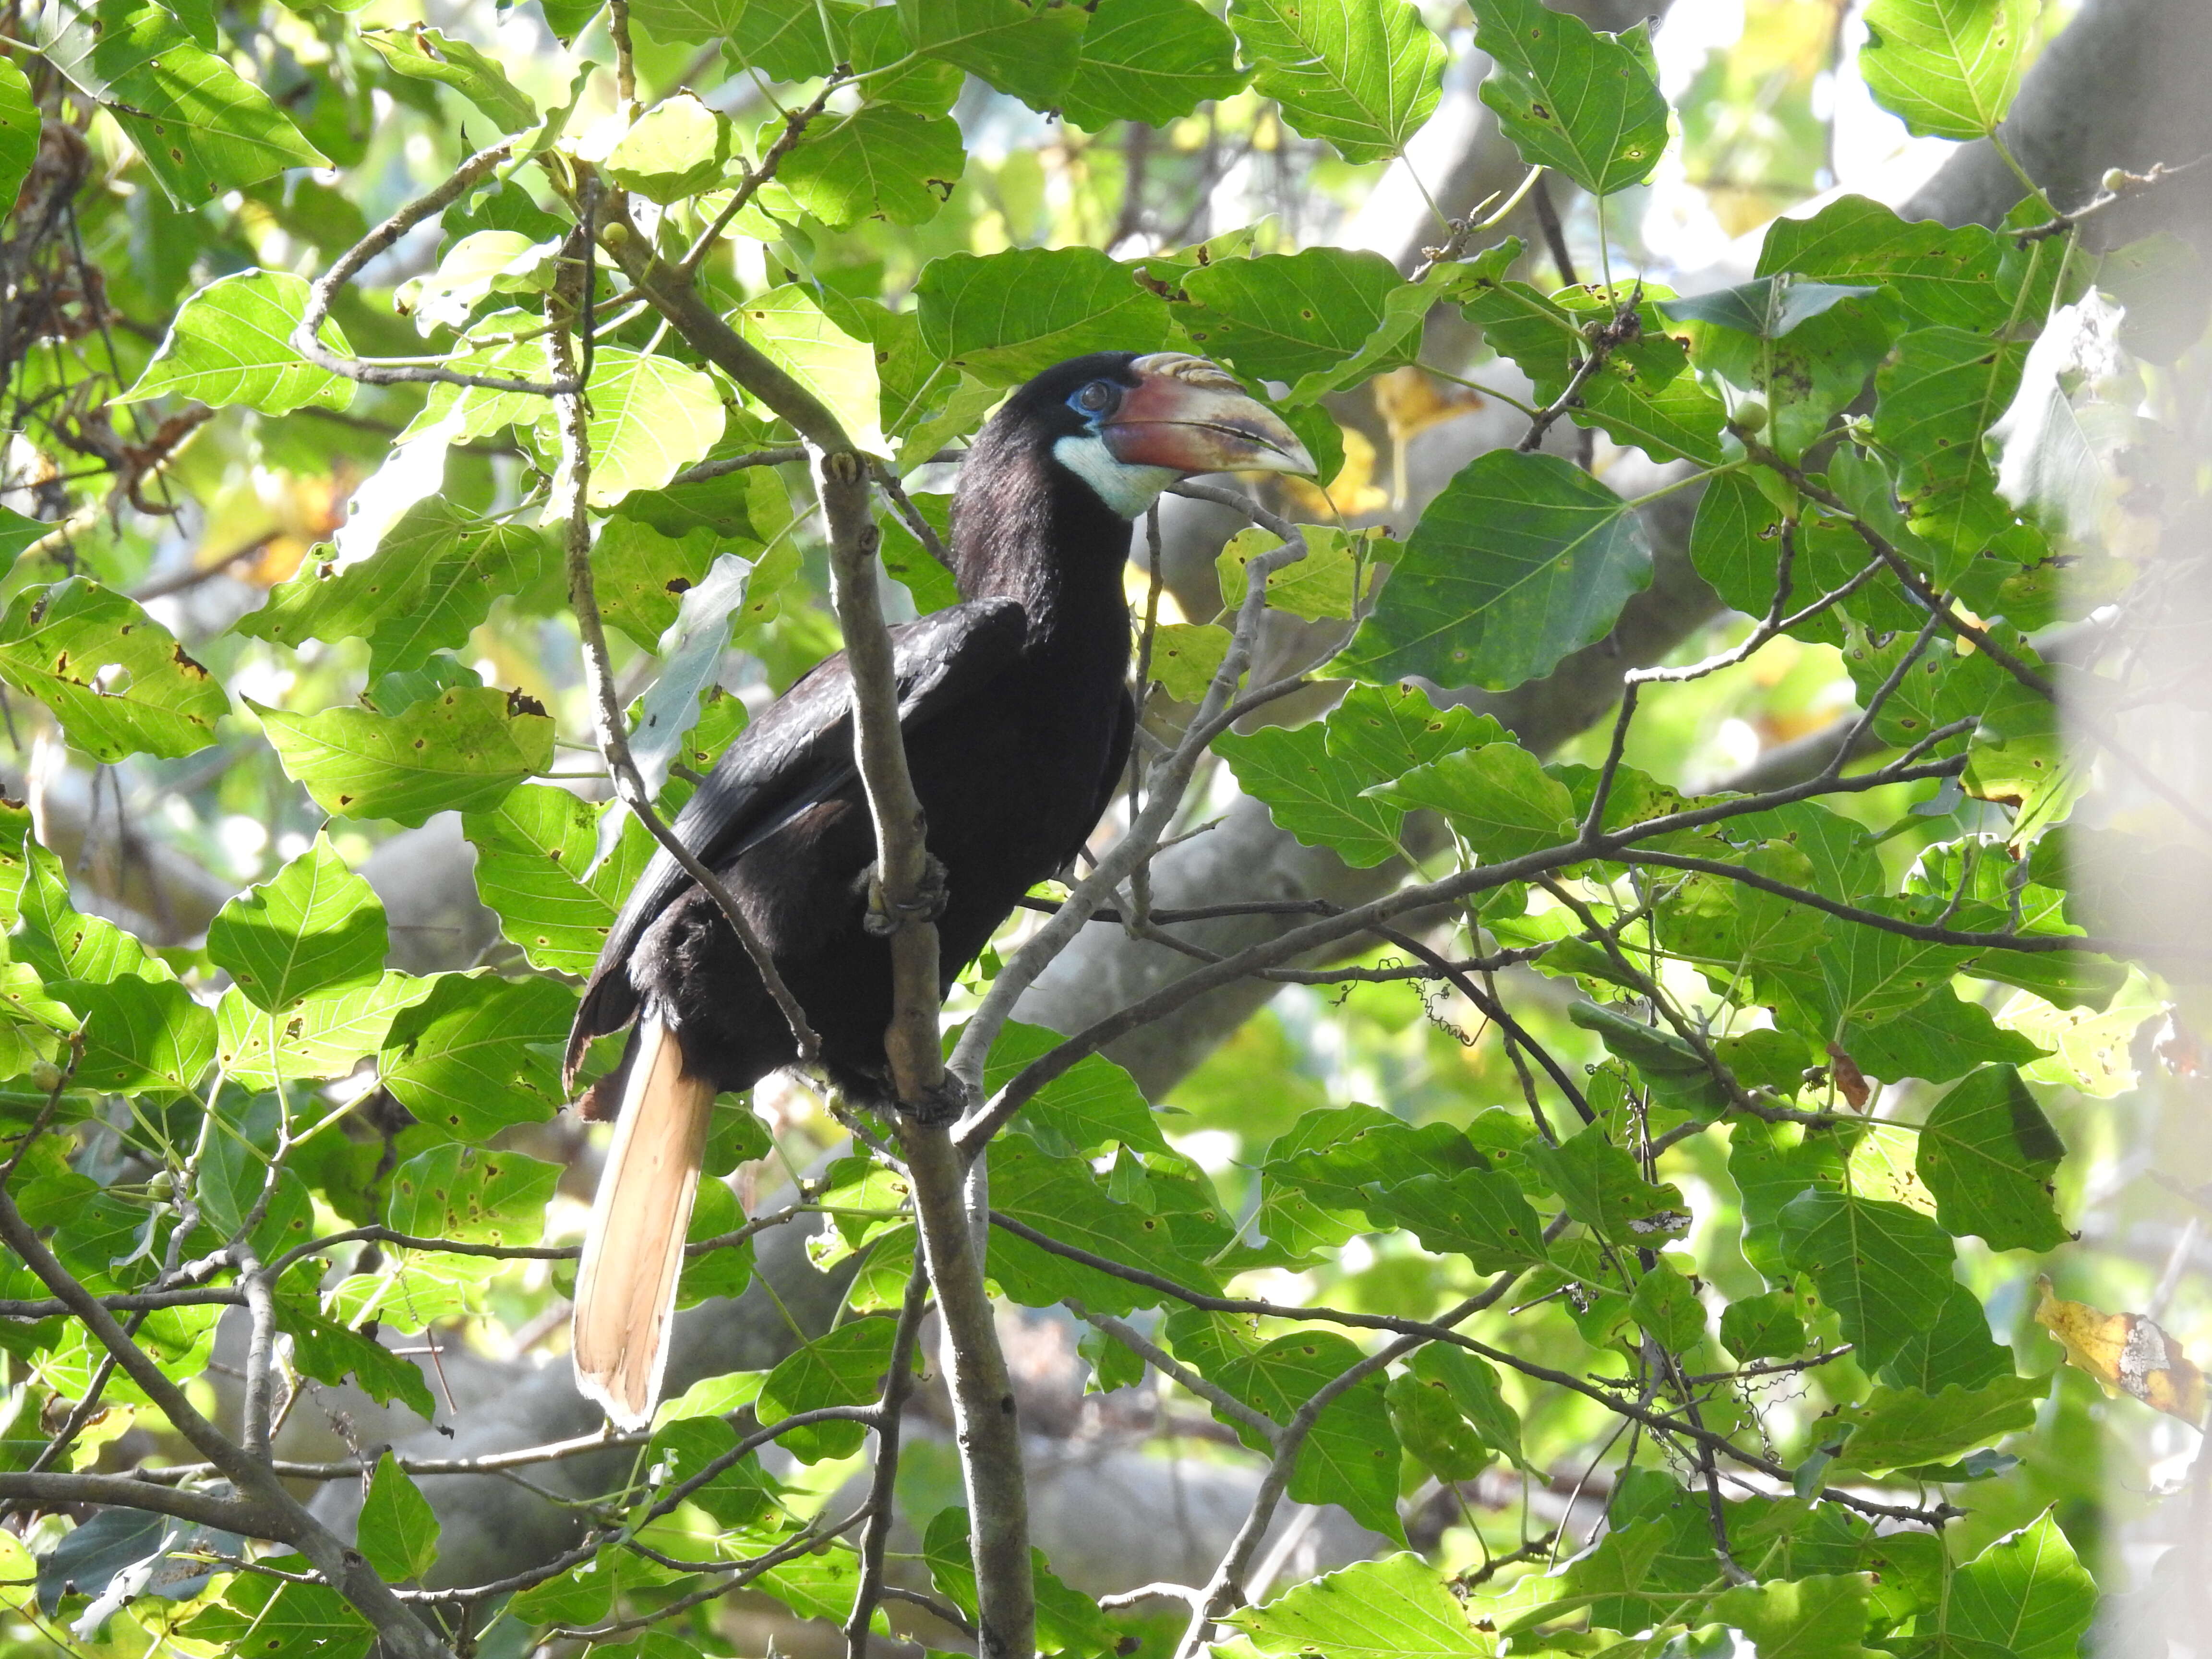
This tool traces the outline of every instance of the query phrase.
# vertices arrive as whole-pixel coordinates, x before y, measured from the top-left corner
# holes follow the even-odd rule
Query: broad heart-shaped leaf
[[[1294,254],[1222,260],[1182,273],[1182,286],[1193,305],[1177,308],[1176,319],[1194,346],[1208,356],[1221,357],[1250,377],[1289,380],[1331,368],[1358,349],[1384,318],[1386,296],[1406,284],[1392,264],[1376,252],[1316,246]]]
[[[398,1400],[428,1421],[436,1416],[436,1404],[422,1374],[410,1361],[395,1355],[377,1342],[323,1316],[311,1297],[278,1292],[276,1300],[277,1328],[294,1340],[294,1362],[302,1375],[336,1387],[351,1375],[371,1397],[384,1404]]]
[[[1972,1389],[2014,1374],[2015,1358],[2012,1348],[1992,1339],[1985,1310],[1979,1297],[1966,1286],[1953,1282],[1936,1317],[1914,1334],[1877,1370],[1881,1382],[1891,1386],[1936,1393],[1954,1385]]]
[[[239,989],[259,1007],[275,1010],[325,988],[356,984],[379,977],[389,942],[383,907],[368,883],[349,870],[322,832],[310,848],[270,878],[227,903],[208,927],[207,948],[212,962],[228,971]]]
[[[441,1526],[427,1499],[387,1449],[378,1459],[359,1515],[357,1545],[382,1578],[395,1583],[422,1577],[435,1563]]]
[[[495,599],[538,587],[558,563],[552,543],[544,532],[526,524],[483,519],[441,495],[417,502],[386,532],[374,555],[347,565],[310,559],[256,611],[235,625],[237,633],[295,647],[306,639],[368,639],[372,678],[418,667],[436,650],[464,647]]]
[[[2021,1032],[1998,1026],[1987,1009],[1978,1003],[1966,1001],[1946,988],[1896,1018],[1851,1034],[1850,1054],[1867,1075],[1886,1080],[1914,1078],[1934,1083],[1951,1081],[1979,1066],[1993,1062],[2027,1066],[2048,1054]]]
[[[1459,472],[1425,509],[1373,611],[1336,664],[1336,671],[1379,683],[1420,674],[1442,685],[1508,689],[1548,673],[1565,656],[1604,635],[1631,595],[1649,585],[1650,548],[1636,512],[1620,495],[1561,457],[1498,449],[1479,457]]]
[[[1213,1273],[1182,1253],[1168,1217],[1114,1200],[1084,1160],[1053,1157],[1025,1136],[1014,1135],[994,1145],[990,1173],[993,1208],[1058,1240],[1203,1291],[1215,1289]],[[1119,1314],[1158,1304],[1164,1295],[1047,1252],[1003,1228],[993,1228],[989,1243],[988,1272],[1015,1299],[1036,1307],[1072,1297],[1098,1310]]]
[[[1912,531],[1941,555],[1932,574],[1940,586],[1949,586],[1991,538],[2011,524],[2012,510],[1996,495],[1996,459],[1986,440],[1989,428],[2010,405],[2019,388],[2028,349],[2024,343],[1997,342],[1969,330],[1943,327],[1905,334],[1875,378],[1879,397],[1872,428],[1875,441],[1899,461],[1897,488]]]
[[[603,164],[607,175],[617,183],[659,204],[672,204],[720,182],[730,158],[734,137],[729,118],[689,92],[680,92],[641,114],[607,153]]]
[[[1475,1480],[1495,1456],[1455,1407],[1443,1385],[1407,1373],[1389,1380],[1385,1391],[1392,1426],[1406,1451],[1440,1480],[1457,1481]]]
[[[554,785],[526,785],[511,791],[493,808],[465,816],[464,833],[477,849],[476,878],[479,896],[499,917],[502,931],[537,968],[578,975],[588,974],[623,900],[656,846],[643,823],[618,805],[589,803]],[[600,817],[610,810],[623,815],[623,832],[613,853],[593,867]]]
[[[293,167],[331,166],[260,88],[243,79],[222,58],[199,47],[170,13],[155,4],[102,0],[95,7],[62,3],[26,17],[34,43],[50,63],[87,95],[101,102],[137,147],[167,194],[179,205],[198,207],[228,189],[251,185]]]
[[[1993,1066],[1972,1074],[1937,1101],[1921,1130],[1917,1170],[1936,1199],[1938,1221],[1952,1234],[1978,1234],[1992,1249],[2051,1249],[2070,1237],[2054,1209],[2052,1177],[2065,1152],[2064,1145],[2012,1066]]]
[[[1061,97],[1063,114],[1077,125],[1095,132],[1117,118],[1161,125],[1194,112],[1205,101],[1228,98],[1242,88],[1247,77],[1235,64],[1235,40],[1227,27],[1194,0],[1098,0],[1083,38],[1077,67]]]
[[[1863,1574],[1830,1573],[1776,1579],[1764,1583],[1731,1588],[1715,1599],[1704,1616],[1735,1626],[1751,1638],[1761,1659],[1880,1659],[1860,1643],[1868,1628],[1869,1581]]]
[[[991,386],[1011,386],[1068,357],[1103,349],[1155,350],[1167,343],[1170,311],[1164,300],[1137,285],[1130,270],[1093,248],[1017,249],[988,256],[951,254],[933,260],[923,270],[915,289],[921,343],[927,350]]]
[[[1820,1294],[1838,1314],[1844,1339],[1856,1346],[1862,1366],[1878,1369],[1915,1334],[1932,1324],[1950,1293],[1954,1247],[1952,1237],[1932,1218],[1902,1205],[1839,1192],[1812,1190],[1802,1193],[1783,1207],[1779,1218],[1783,1244],[1790,1264],[1810,1274]]]
[[[842,6],[819,4],[817,0],[638,0],[631,13],[658,40],[725,44],[733,60],[777,80],[795,81],[828,74],[844,52]],[[825,37],[824,21],[834,33]]]
[[[933,216],[961,179],[966,155],[959,128],[951,118],[872,104],[841,120],[817,123],[781,165],[775,178],[799,206],[832,228],[843,228],[872,216],[905,225],[921,224]]]
[[[1777,218],[1767,229],[1755,274],[1762,278],[1789,272],[1830,284],[1884,283],[1898,296],[1910,328],[1959,327],[1989,333],[2002,328],[2012,313],[2014,283],[2004,280],[2004,242],[1996,233],[1978,225],[1948,226],[1932,221],[1905,222],[1889,208],[1863,196],[1839,196],[1808,219]]]
[[[1355,686],[1324,721],[1297,728],[1267,727],[1247,735],[1224,734],[1213,745],[1229,763],[1244,792],[1266,803],[1276,823],[1309,846],[1328,846],[1355,867],[1370,867],[1396,854],[1405,809],[1362,792],[1468,745],[1504,738],[1494,721],[1456,706],[1437,711],[1419,690],[1409,686]]]
[[[385,817],[417,826],[439,810],[479,811],[492,807],[517,781],[547,767],[551,758],[554,722],[532,704],[514,710],[515,697],[494,687],[453,687],[392,717],[366,709],[340,708],[307,716],[249,702],[290,776],[301,781],[325,811],[356,817]]]
[[[1522,1462],[1522,1422],[1516,1411],[1503,1398],[1498,1372],[1489,1361],[1460,1347],[1434,1342],[1417,1351],[1409,1364],[1413,1375],[1443,1389],[1454,1406],[1486,1444],[1516,1464]]]
[[[1285,123],[1304,137],[1328,140],[1349,161],[1368,163],[1397,155],[1434,111],[1440,97],[1445,51],[1410,0],[1232,0],[1228,15],[1248,61],[1255,67],[1255,89],[1279,103]]]
[[[379,1061],[385,1086],[425,1125],[463,1140],[481,1141],[511,1124],[543,1121],[559,1109],[562,1097],[553,1055],[566,1036],[575,999],[568,986],[544,976],[507,980],[482,972],[438,975],[430,994],[395,1018]]]
[[[609,507],[634,489],[656,489],[704,454],[721,434],[726,416],[719,394],[709,376],[667,357],[619,347],[601,346],[596,353],[589,392],[590,503]]]
[[[1656,1249],[1686,1233],[1692,1216],[1679,1188],[1670,1183],[1654,1183],[1645,1179],[1635,1157],[1607,1139],[1602,1124],[1591,1124],[1557,1146],[1531,1144],[1526,1154],[1541,1176],[1552,1184],[1569,1213],[1614,1243],[1640,1249]]]
[[[1657,164],[1668,142],[1668,105],[1656,82],[1648,45],[1639,29],[1630,42],[1593,31],[1578,18],[1549,9],[1539,0],[1474,0],[1477,46],[1491,55],[1494,64],[1480,95],[1499,116],[1502,128],[1529,164],[1553,167],[1599,197],[1644,180]]]
[[[893,1347],[896,1322],[886,1317],[856,1318],[809,1342],[779,1363],[763,1382],[755,1407],[761,1423],[768,1426],[799,1412],[834,1406],[856,1407],[871,1403],[880,1395]],[[867,1429],[859,1422],[829,1422],[793,1430],[777,1442],[803,1463],[850,1455],[864,1443]]]
[[[1507,741],[1462,750],[1411,770],[1395,781],[1376,787],[1376,796],[1400,808],[1429,807],[1443,812],[1467,848],[1485,862],[1498,863],[1573,841],[1572,803],[1565,785],[1545,773],[1533,754]]]
[[[447,1143],[409,1158],[392,1173],[385,1220],[394,1231],[411,1237],[500,1244],[535,1244],[543,1235],[544,1206],[552,1198],[559,1167],[511,1152]]]
[[[1902,314],[1897,300],[1884,289],[1833,298],[1810,317],[1801,318],[1783,335],[1762,335],[1730,322],[1709,321],[1692,314],[1686,301],[1668,301],[1662,307],[1677,319],[1677,332],[1690,339],[1692,362],[1705,374],[1717,377],[1764,403],[1771,419],[1763,438],[1787,459],[1799,456],[1825,430],[1830,419],[1859,395],[1866,379],[1887,354]],[[1771,309],[1755,314],[1772,317]]]
[[[1051,1571],[1043,1551],[1030,1549],[1031,1579],[1036,1604],[1037,1645],[1040,1653],[1102,1654],[1113,1650],[1118,1639],[1115,1628],[1091,1598],[1069,1587]],[[937,1511],[927,1528],[923,1548],[933,1583],[939,1593],[973,1620],[978,1607],[968,1510],[952,1504]]]
[[[739,331],[831,409],[858,442],[867,447],[880,446],[876,428],[879,395],[874,350],[869,343],[854,337],[825,314],[810,290],[796,283],[783,285],[748,300],[734,314]]]
[[[1352,619],[1358,598],[1368,585],[1364,567],[1371,561],[1387,564],[1395,559],[1398,545],[1376,532],[1355,532],[1332,526],[1313,526],[1304,529],[1305,556],[1271,573],[1267,581],[1267,607],[1310,621]],[[1215,561],[1224,608],[1232,611],[1241,605],[1249,586],[1249,565],[1254,558],[1284,545],[1272,532],[1254,527],[1233,536]]]
[[[1642,447],[1656,459],[1688,458],[1717,466],[1722,459],[1720,438],[1726,411],[1718,399],[1697,381],[1682,344],[1668,333],[1656,300],[1647,300],[1638,308],[1642,331],[1637,337],[1613,349],[1578,391],[1571,416],[1580,424],[1601,428],[1617,442]],[[1611,321],[1620,308],[1610,295],[1586,285],[1565,289],[1547,298],[1523,283],[1504,283],[1484,288],[1463,305],[1463,315],[1484,326],[1486,342],[1529,374],[1539,401],[1548,406],[1563,394],[1592,349],[1583,326]]]
[[[19,918],[9,942],[12,956],[49,981],[69,979],[103,983],[125,975],[161,981],[176,976],[166,963],[150,954],[137,939],[104,918],[78,913],[70,903],[70,878],[55,854],[34,838],[19,834],[16,844],[25,862],[18,897]]]
[[[82,1055],[72,1077],[76,1085],[113,1093],[191,1093],[216,1055],[216,1038],[215,1015],[175,980],[154,981],[126,975],[102,983],[56,978],[47,985],[51,994],[84,1016]]]
[[[42,123],[22,70],[9,59],[0,70],[0,211],[12,206],[36,156]]]
[[[1699,574],[1731,607],[1753,617],[1764,617],[1772,606],[1782,558],[1782,514],[1747,473],[1725,472],[1710,481],[1697,507],[1690,542],[1691,560]],[[1875,559],[1858,535],[1832,520],[1807,518],[1795,531],[1789,611],[1801,609],[1844,585]],[[1917,629],[1919,618],[1903,598],[1878,583],[1858,589],[1850,600],[1852,616],[1885,631]],[[1838,646],[1845,644],[1844,629],[1834,607],[1791,626],[1791,637]]]
[[[499,134],[519,133],[538,122],[538,112],[530,100],[512,84],[502,69],[473,44],[450,37],[440,30],[418,26],[406,30],[363,29],[359,36],[396,72],[407,77],[443,82],[470,100],[491,121]]]
[[[1088,1054],[1042,1088],[1022,1108],[1021,1127],[1049,1156],[1073,1157],[1094,1154],[1109,1145],[1165,1153],[1170,1150],[1160,1123],[1130,1074],[1102,1054]],[[992,1094],[1026,1065],[1065,1041],[1060,1033],[1009,1020],[993,1043],[984,1067],[984,1093]]]
[[[1901,118],[1916,135],[1969,141],[1995,132],[2019,89],[2025,52],[2033,40],[2038,9],[2033,0],[1874,0],[1864,16],[1869,36],[1858,58],[1861,72],[1876,101]]]
[[[319,992],[274,1009],[259,1008],[235,987],[226,991],[216,1006],[217,1058],[228,1077],[249,1086],[268,1087],[282,1080],[339,1078],[351,1073],[363,1057],[378,1054],[398,1012],[423,1000],[438,981],[388,971],[373,981]]]
[[[900,21],[916,52],[955,64],[1042,112],[1057,106],[1076,69],[1089,15],[1077,6],[1038,0],[1033,6],[1020,0],[897,0]]]
[[[106,763],[138,752],[173,758],[192,753],[216,741],[216,723],[230,708],[223,687],[132,599],[85,577],[71,577],[51,586],[21,590],[0,620],[0,678],[49,706],[72,745]]]
[[[2048,1510],[2031,1525],[1993,1544],[1952,1575],[1942,1627],[1944,1632],[2000,1644],[2021,1659],[2071,1659],[2095,1612],[2097,1587]]]
[[[252,1583],[234,1578],[219,1601],[202,1609],[182,1631],[226,1652],[252,1651],[265,1659],[365,1659],[375,1632],[335,1591],[320,1584],[255,1577]]]
[[[1953,1384],[1932,1395],[1916,1389],[1875,1389],[1863,1403],[1844,1406],[1838,1418],[1852,1429],[1839,1456],[1844,1465],[1875,1475],[1901,1468],[1947,1462],[2012,1432],[2033,1426],[2036,1402],[2051,1390],[2048,1379],[2011,1376],[1971,1389]]]
[[[1289,1659],[1321,1652],[1340,1659],[1493,1659],[1499,1649],[1495,1634],[1476,1629],[1469,1612],[1436,1568],[1417,1553],[1400,1553],[1363,1563],[1297,1584],[1271,1602],[1228,1613],[1224,1620],[1244,1635],[1218,1650],[1237,1659],[1255,1655]]]
[[[641,647],[652,651],[678,617],[682,594],[703,580],[716,556],[718,536],[714,529],[703,526],[675,536],[620,513],[605,520],[592,554],[596,590],[606,623],[619,628]]]
[[[1436,1254],[1464,1255],[1477,1273],[1487,1273],[1539,1265],[1549,1260],[1543,1237],[1543,1225],[1511,1176],[1498,1171],[1470,1169],[1447,1176],[1425,1175],[1385,1188],[1371,1188],[1367,1206],[1370,1213],[1417,1234],[1424,1248]]]
[[[1396,1506],[1399,1445],[1389,1420],[1380,1375],[1368,1377],[1338,1395],[1320,1414],[1297,1455],[1287,1490],[1296,1502],[1338,1504],[1364,1526],[1398,1541],[1405,1536]],[[1279,1425],[1289,1420],[1321,1388],[1358,1364],[1364,1355],[1350,1340],[1331,1332],[1298,1331],[1252,1350],[1206,1366],[1208,1377]],[[1238,1422],[1238,1435],[1251,1444],[1255,1431]]]

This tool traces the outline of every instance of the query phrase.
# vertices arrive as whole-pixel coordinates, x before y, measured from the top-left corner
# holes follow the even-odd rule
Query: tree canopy
[[[2039,173],[2024,77],[2063,88],[2069,8],[2007,0],[1742,0],[1732,35],[1696,0],[1650,25],[1605,0],[544,0],[427,19],[402,4],[41,0],[0,39],[0,1650],[126,1656],[887,1653],[1133,1655],[2065,1659],[2203,1495],[2208,1303],[2197,1257],[2212,1152],[2188,1138],[2212,852],[2192,614],[2211,473],[2199,154],[2090,153],[2086,195]],[[856,1109],[799,1076],[720,1101],[682,1285],[674,1384],[648,1430],[617,1434],[568,1390],[563,1317],[602,1133],[565,1115],[559,1060],[582,975],[671,818],[747,718],[826,653],[955,601],[943,544],[961,450],[1010,387],[1077,353],[1176,349],[1212,357],[1290,422],[1323,476],[1181,486],[1133,534],[1138,752],[1086,859],[1040,890],[939,1008],[930,929],[901,934],[900,1086],[952,1076],[975,1104],[950,1130]],[[2000,194],[1953,224],[1906,209],[1932,140],[2002,162]],[[918,875],[920,844],[886,827],[880,868],[895,900]],[[2152,27],[2090,0],[2071,28]],[[863,736],[896,732],[862,677]]]

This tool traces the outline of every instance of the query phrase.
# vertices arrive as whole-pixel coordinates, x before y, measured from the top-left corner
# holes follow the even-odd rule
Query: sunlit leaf
[[[1580,18],[1547,8],[1538,0],[1474,0],[1477,47],[1491,54],[1494,67],[1480,89],[1483,101],[1499,114],[1502,127],[1529,164],[1553,167],[1600,197],[1645,179],[1658,162],[1668,139],[1668,108],[1651,68],[1650,49],[1639,28],[1632,40],[1593,31]]]
[[[1248,61],[1255,67],[1255,89],[1280,104],[1287,125],[1305,137],[1328,140],[1350,161],[1373,161],[1396,155],[1435,111],[1446,52],[1409,0],[1232,0],[1228,16]]]

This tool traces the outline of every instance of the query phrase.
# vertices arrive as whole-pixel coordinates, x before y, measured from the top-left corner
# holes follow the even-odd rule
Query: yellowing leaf
[[[2106,1314],[2087,1304],[2055,1297],[2048,1277],[2039,1279],[2040,1298],[2034,1317],[2063,1344],[2069,1361],[2094,1376],[2110,1395],[2125,1393],[2154,1409],[2194,1425],[2203,1425],[2207,1401],[2204,1376],[2182,1348],[2148,1317],[2131,1313]]]

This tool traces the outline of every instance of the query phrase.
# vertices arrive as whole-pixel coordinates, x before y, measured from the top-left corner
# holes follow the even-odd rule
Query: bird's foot
[[[871,935],[888,938],[913,923],[934,923],[944,913],[950,896],[945,867],[933,856],[927,857],[922,879],[911,902],[895,905],[884,890],[876,867],[872,866],[866,876],[866,907],[862,925]]]
[[[917,1122],[929,1126],[947,1125],[962,1118],[974,1103],[975,1097],[965,1083],[953,1073],[945,1071],[937,1085],[923,1092],[919,1100],[899,1103],[899,1109]]]

